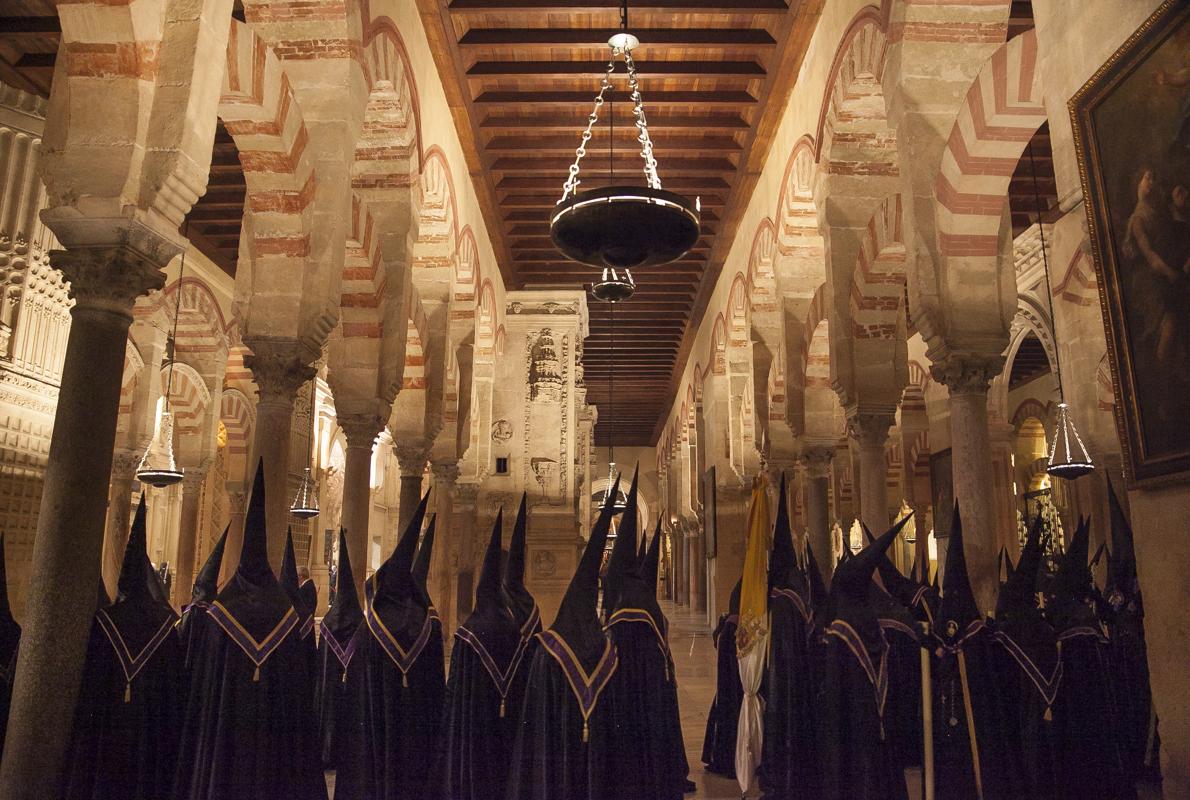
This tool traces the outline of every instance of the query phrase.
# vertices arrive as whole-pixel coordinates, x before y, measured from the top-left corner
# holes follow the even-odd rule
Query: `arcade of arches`
[[[1105,537],[1109,479],[1128,508],[1135,531],[1166,797],[1190,796],[1190,683],[1186,677],[1190,491],[1185,483],[1126,492],[1107,344],[1067,101],[1157,7],[1157,0],[852,0],[722,3],[712,24],[741,34],[718,43],[706,30],[639,53],[646,104],[655,93],[660,174],[670,162],[709,211],[692,261],[642,277],[642,296],[625,303],[618,358],[608,357],[606,308],[588,297],[578,272],[532,266],[545,212],[516,187],[560,189],[589,101],[545,102],[560,119],[532,150],[507,118],[542,111],[511,96],[531,84],[587,97],[598,77],[567,69],[568,58],[598,66],[600,37],[550,36],[565,28],[615,28],[619,4],[421,0],[342,2],[27,0],[3,4],[0,43],[0,516],[11,606],[25,629],[8,736],[54,742],[67,735],[87,628],[96,582],[114,590],[134,502],[149,496],[149,552],[183,605],[199,566],[226,526],[233,532],[223,572],[234,568],[252,469],[262,457],[267,470],[270,558],[279,563],[287,524],[324,600],[336,533],[344,526],[359,583],[380,564],[425,489],[440,520],[430,588],[448,631],[469,612],[486,535],[497,508],[530,495],[528,582],[548,620],[558,605],[606,484],[613,435],[619,468],[640,467],[642,504],[663,522],[662,584],[669,600],[713,626],[743,565],[749,484],[756,473],[790,478],[795,535],[838,555],[858,519],[877,531],[911,508],[917,538],[894,553],[900,565],[945,554],[949,497],[961,505],[974,591],[990,612],[1000,551],[1019,553],[1018,516],[1051,506],[1068,530],[1083,513],[1094,519],[1092,550]],[[1074,483],[1044,472],[1058,398],[1054,366],[1060,358],[1067,399],[1098,470]],[[167,386],[182,482],[161,490],[138,483],[134,471],[160,423]],[[649,31],[707,28],[707,3],[638,2],[633,13]],[[284,512],[309,467],[322,513],[306,522]],[[683,130],[681,115],[739,118],[738,129]],[[22,747],[6,747],[2,788],[42,767],[7,763]],[[523,51],[511,36],[544,23],[554,26]],[[618,410],[605,388],[611,369],[624,387]],[[673,339],[652,330],[649,320],[676,320]],[[683,61],[649,75],[649,59]]]

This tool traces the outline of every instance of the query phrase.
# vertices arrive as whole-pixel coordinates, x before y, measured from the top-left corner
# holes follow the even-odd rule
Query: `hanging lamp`
[[[611,55],[587,125],[550,221],[551,239],[565,257],[594,267],[620,269],[654,266],[671,262],[686,254],[699,238],[700,202],[662,189],[647,123],[632,51],[640,42],[627,28],[627,0],[621,7],[621,31],[608,39]],[[635,121],[644,164],[645,186],[611,185],[579,191],[580,162],[585,155],[599,111],[612,87],[612,77],[617,61],[621,56],[626,65]]]
[[[153,437],[146,448],[135,473],[137,480],[155,488],[165,488],[181,481],[185,472],[177,466],[173,445],[173,415],[171,409],[172,381],[176,359],[176,346],[186,254],[184,249],[181,258],[175,301],[175,313],[170,338],[167,344],[169,364],[164,406]]]
[[[1095,467],[1087,450],[1076,428],[1068,405],[1065,401],[1058,342],[1056,320],[1054,320],[1052,330],[1055,370],[1057,379],[1059,399],[1055,429],[1050,447],[1046,472],[1050,475],[1068,480],[1073,480],[1093,472]],[[1054,315],[1054,306],[1038,183],[1033,147],[1030,141],[1028,148],[1041,248],[1044,276],[1051,317]]]
[[[307,464],[290,508],[291,515],[304,520],[317,516],[320,512],[316,487],[313,480],[310,466]],[[310,411],[312,423],[314,419],[317,375],[311,378],[310,405]]]
[[[607,505],[611,488],[615,485],[616,465],[614,451],[616,430],[615,425],[615,403],[614,376],[616,363],[615,348],[615,323],[614,310],[617,300],[605,299],[596,294],[593,286],[592,293],[599,299],[609,303],[610,353],[611,363],[608,376],[609,398],[608,396],[610,434],[609,439],[609,471],[606,488],[601,499],[601,505]],[[619,515],[627,509],[627,495],[621,487],[611,502],[612,515]],[[609,531],[609,537],[614,538],[616,534],[614,527]],[[632,296],[630,291],[622,300]],[[634,291],[635,287],[631,284],[630,289]],[[614,277],[616,271],[611,270]],[[627,281],[631,281],[630,274]]]

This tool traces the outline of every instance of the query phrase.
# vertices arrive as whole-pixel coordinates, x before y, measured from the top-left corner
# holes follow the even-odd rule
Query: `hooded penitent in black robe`
[[[454,634],[457,640],[452,653],[444,719],[441,799],[446,800],[483,800],[503,797],[512,749],[519,720],[519,704],[523,697],[512,693],[525,684],[515,681],[518,671],[529,668],[522,663],[527,643],[503,593],[501,570],[501,547],[503,516],[502,509],[497,516],[485,555],[476,589],[475,610]]]
[[[1105,626],[1098,616],[1092,591],[1093,579],[1088,563],[1089,545],[1089,520],[1081,520],[1062,560],[1053,584],[1054,594],[1045,611],[1058,636],[1061,647],[1062,679],[1053,708],[1059,758],[1059,797],[1082,800],[1128,800],[1136,796],[1133,781],[1125,777],[1119,751],[1110,672],[1110,652]]]
[[[1149,756],[1150,731],[1155,721],[1152,715],[1151,694],[1144,627],[1144,607],[1137,575],[1132,530],[1113,488],[1109,484],[1109,503],[1111,514],[1111,553],[1108,564],[1108,578],[1105,593],[1110,645],[1111,677],[1116,705],[1117,735],[1125,777],[1132,782],[1145,773]]]
[[[301,591],[298,581],[295,552],[291,530],[287,529],[286,543],[279,578],[279,582],[298,614],[299,624],[295,633],[299,638],[305,658],[305,668],[299,679],[303,682],[302,700],[308,707],[303,713],[311,720],[312,726],[304,730],[293,732],[294,749],[305,757],[319,759],[321,751],[321,738],[317,727],[320,711],[315,702],[318,672],[316,637],[314,633],[314,605],[309,602],[308,595]]]
[[[806,796],[817,781],[814,726],[812,716],[813,685],[809,651],[813,629],[813,615],[808,585],[796,561],[789,517],[785,475],[782,475],[769,564],[770,651],[765,679],[764,732],[760,785],[765,798],[798,798]]]
[[[997,688],[998,711],[1009,746],[1006,753],[1008,768],[999,771],[1007,785],[1007,796],[1024,800],[1046,800],[1057,796],[1057,738],[1052,709],[1063,675],[1056,633],[1042,615],[1036,598],[1037,574],[1043,560],[1039,517],[1033,524],[1016,568],[999,592],[995,625],[995,639],[999,647],[993,649]]]
[[[1013,746],[996,701],[999,693],[996,670],[997,648],[990,630],[981,615],[970,584],[966,566],[961,519],[956,503],[950,531],[942,594],[933,629],[932,685],[934,758],[936,781],[936,796],[948,800],[1012,800],[1004,773],[1011,767],[1007,750]],[[978,782],[975,766],[979,765]]]
[[[887,595],[873,585],[872,577],[879,560],[901,530],[903,520],[859,553],[839,563],[832,580],[817,670],[820,681],[814,704],[814,716],[818,734],[819,761],[822,771],[820,798],[824,800],[908,800],[903,768],[885,727],[885,707],[889,692],[889,647],[881,622]]]
[[[337,769],[342,749],[359,752],[360,725],[358,697],[363,670],[352,667],[360,638],[368,634],[363,623],[363,614],[356,591],[347,547],[345,530],[341,529],[339,536],[339,557],[335,600],[320,624],[319,659],[320,672],[316,690],[316,707],[320,714],[321,755],[323,766]]]
[[[88,646],[66,770],[63,797],[81,800],[145,800],[170,797],[170,786],[177,757],[178,731],[181,724],[183,657],[180,641],[174,628],[178,616],[162,597],[164,590],[146,554],[146,508],[143,496],[134,518],[123,561],[115,603],[97,611]]]
[[[298,632],[300,617],[268,564],[263,464],[258,466],[246,517],[241,558],[235,573],[212,602],[207,614],[214,625],[201,637],[192,655],[190,698],[183,723],[178,769],[172,798],[191,800],[222,800],[279,796],[294,800],[325,800],[328,793],[317,754],[295,747],[295,733],[316,730],[303,678],[308,662]]]
[[[363,731],[359,741],[346,740],[352,751],[343,750],[336,777],[336,795],[359,800],[424,800],[435,783],[432,767],[437,756],[445,685],[443,640],[440,619],[412,572],[415,551],[429,496],[424,496],[391,556],[366,583],[364,612],[366,635],[361,635],[354,660],[364,672],[357,701]]]
[[[3,746],[10,706],[12,686],[15,675],[16,658],[21,634],[21,628],[12,615],[7,590],[4,543],[4,535],[0,532],[0,757],[3,753]]]
[[[191,601],[184,609],[176,629],[184,652],[184,667],[189,672],[192,655],[205,631],[214,625],[207,612],[218,593],[218,580],[229,530],[226,529],[214,547],[196,577],[192,589]]]
[[[656,601],[655,585],[648,585],[641,572],[637,549],[638,483],[635,475],[603,583],[608,632],[618,654],[619,664],[603,702],[613,710],[617,735],[623,743],[632,743],[616,751],[617,760],[611,772],[618,796],[645,800],[676,800],[685,792],[686,769],[674,681],[667,636],[667,623]]]
[[[538,634],[539,646],[530,665],[521,725],[517,733],[505,797],[509,800],[609,800],[618,797],[610,770],[622,757],[618,750],[635,745],[621,738],[615,728],[614,710],[600,698],[618,668],[617,650],[604,632],[597,615],[599,569],[613,512],[610,501],[603,506],[551,628]],[[619,490],[618,478],[607,497],[615,499]]]
[[[530,651],[535,647],[534,638],[542,629],[540,610],[533,595],[526,588],[524,582],[526,539],[527,496],[523,493],[509,546],[503,579],[503,586],[507,601],[522,631],[522,636],[530,641]]]
[[[736,652],[735,636],[737,628],[741,586],[738,579],[730,595],[728,612],[721,616],[712,637],[717,651],[716,677],[716,691],[708,717],[702,755],[702,759],[707,771],[735,779],[735,751],[743,692]]]

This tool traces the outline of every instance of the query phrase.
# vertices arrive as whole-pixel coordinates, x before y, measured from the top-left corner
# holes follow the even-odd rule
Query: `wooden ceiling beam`
[[[731,183],[721,177],[707,176],[675,175],[663,178],[663,186],[668,189],[699,190],[704,189],[725,191],[731,189]],[[542,189],[546,190],[557,189],[560,197],[562,181],[558,176],[538,177],[511,177],[505,176],[495,186],[497,192]],[[599,179],[599,175],[587,175],[588,178]]]
[[[0,16],[0,38],[14,38],[28,36],[58,36],[62,33],[58,16]]]
[[[491,77],[523,76],[535,78],[573,78],[577,76],[597,76],[605,73],[607,62],[563,60],[543,61],[477,61],[467,71],[467,76],[472,79]],[[651,60],[640,62],[637,67],[638,75],[659,78],[719,78],[728,77],[750,79],[764,78],[766,72],[763,66],[754,60],[713,61],[707,60],[683,60],[679,61]]]
[[[571,13],[596,13],[608,11],[618,12],[621,6],[621,0],[451,0],[449,7],[450,13],[523,12]],[[636,0],[631,7],[633,12],[663,11],[675,14],[703,14],[710,13],[733,14],[785,14],[789,9],[785,0],[698,0]]]
[[[574,158],[538,157],[505,157],[494,159],[490,169],[499,172],[543,173],[565,176]],[[667,158],[660,162],[667,176],[681,173],[685,175],[704,174],[717,175],[734,172],[736,165],[725,157],[707,157],[703,158]],[[580,175],[586,179],[609,176],[607,159],[596,159],[588,152],[591,159],[584,162],[587,167]],[[644,162],[636,151],[621,152],[618,163],[638,178]]]
[[[586,125],[587,117],[569,113],[537,113],[529,116],[488,113],[477,127],[486,130],[492,129],[529,130],[534,136],[545,130],[557,130],[569,132],[577,138]],[[648,113],[649,130],[690,129],[701,131],[714,130],[746,131],[750,125],[739,113],[707,113],[703,114],[669,113],[663,111],[659,113]],[[615,124],[629,130],[633,123],[630,110],[615,112]],[[593,100],[593,93],[586,93],[582,105],[589,105]]]
[[[513,46],[521,53],[527,49],[578,46],[605,47],[609,38],[620,31],[616,28],[471,28],[460,38],[459,45],[463,48],[484,47],[502,49]],[[633,29],[643,46],[666,45],[687,49],[696,48],[759,47],[770,48],[777,43],[768,31],[762,28],[753,29],[725,27],[721,28],[657,28]]]
[[[498,135],[487,142],[486,151],[493,153],[564,153],[572,157],[580,141],[578,133],[545,137],[535,136]],[[654,152],[660,154],[673,152],[685,155],[696,152],[713,153],[725,152],[736,153],[742,149],[736,140],[728,136],[689,138],[666,136],[654,141]],[[601,128],[586,145],[587,154],[606,153],[610,150],[605,128]],[[614,147],[632,153],[638,147],[635,130],[621,134],[617,132]]]
[[[551,90],[547,91],[533,90],[489,90],[483,92],[472,101],[477,105],[498,105],[504,108],[519,105],[538,106],[553,105],[571,108],[577,105],[589,105],[593,102],[594,92],[581,90]],[[722,105],[749,106],[756,103],[756,98],[745,90],[733,89],[712,89],[708,90],[667,90],[647,92],[645,96],[646,108],[652,108],[669,105]]]
[[[547,194],[506,194],[500,204],[507,208],[531,208],[548,210],[553,209],[556,205],[561,193],[561,185],[559,182],[557,186],[558,191]],[[723,198],[716,194],[699,195],[702,208],[721,208],[724,204]]]

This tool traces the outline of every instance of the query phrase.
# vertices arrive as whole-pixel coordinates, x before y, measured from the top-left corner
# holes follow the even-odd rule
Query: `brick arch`
[[[364,70],[371,91],[375,91],[379,84],[383,83],[391,87],[404,109],[412,118],[413,140],[420,165],[424,160],[420,120],[419,93],[407,49],[396,25],[387,15],[370,20],[365,31],[363,56]]]
[[[340,330],[343,338],[380,339],[384,332],[383,322],[387,280],[380,248],[381,226],[374,217],[371,207],[361,199],[357,193],[353,193],[351,227],[347,237],[340,295]]]
[[[421,165],[416,202],[418,217],[418,241],[449,241],[452,251],[457,238],[457,221],[456,192],[451,169],[444,153],[439,146],[435,145],[428,149]]]
[[[969,89],[947,141],[936,183],[939,248],[942,257],[994,262],[997,256],[1001,218],[1008,196],[1010,180],[1024,149],[1038,128],[1046,121],[1035,31],[1030,30],[1009,40],[990,57]]]
[[[473,306],[477,301],[477,290],[484,278],[476,239],[470,224],[466,224],[460,231],[456,248],[453,299],[460,303],[459,311],[463,312],[465,306],[469,304]]]
[[[256,416],[254,404],[242,391],[234,388],[224,388],[220,400],[220,418],[227,433],[229,454],[246,457],[252,442]]]
[[[1030,418],[1037,418],[1047,430],[1053,422],[1053,404],[1044,404],[1035,398],[1027,398],[1014,410],[1011,420],[1012,425],[1018,432],[1022,424]]]
[[[813,188],[816,169],[816,144],[813,136],[806,134],[798,139],[791,151],[784,170],[781,188],[778,199],[776,216],[780,225],[789,219],[798,217],[807,203],[813,209]],[[816,217],[813,222],[816,231]]]
[[[181,305],[178,317],[175,347],[177,353],[205,353],[226,350],[230,345],[231,323],[227,320],[217,299],[205,281],[195,277],[183,277],[181,281]],[[134,309],[134,318],[143,321],[155,321],[172,329],[178,301],[179,282],[175,280],[159,292],[154,294],[150,302],[139,304]]]
[[[727,324],[726,330],[729,344],[733,346],[740,346],[747,343],[750,334],[751,306],[751,294],[745,273],[740,272],[733,278],[723,316]]]
[[[1090,306],[1098,303],[1098,286],[1092,258],[1080,247],[1075,252],[1053,291],[1056,298],[1081,306]]]
[[[498,311],[495,294],[494,287],[490,280],[485,280],[479,289],[479,296],[476,306],[475,340],[476,344],[476,357],[488,360],[499,354],[498,341],[498,333],[502,328],[498,322]]]
[[[247,267],[249,288],[262,284],[275,287],[292,286],[283,302],[303,303],[305,286],[313,276],[306,264],[310,252],[311,206],[317,182],[311,157],[307,151],[307,131],[299,105],[276,55],[248,26],[233,20],[229,32],[226,69],[217,113],[236,144],[247,187],[245,205],[252,218],[241,241],[241,269]],[[301,314],[292,314],[295,325]],[[284,331],[270,331],[274,336]]]
[[[879,8],[867,5],[854,16],[836,50],[827,79],[814,141],[816,145],[815,159],[826,172],[871,175],[897,175],[895,137],[887,122],[882,86],[887,44],[885,33],[886,19]]]
[[[726,373],[726,357],[727,337],[726,322],[723,314],[719,313],[713,322],[710,343],[710,349],[707,360],[711,366],[709,371],[711,374],[722,375]]]
[[[176,435],[195,434],[201,431],[205,413],[211,402],[211,394],[203,378],[192,366],[176,360],[173,364],[172,388],[170,392],[170,407],[174,417],[174,429]],[[165,397],[170,379],[170,363],[164,363],[159,373],[161,395]]]
[[[902,197],[898,194],[886,199],[876,210],[868,224],[861,242],[856,268],[853,272],[850,298],[852,330],[855,339],[873,339],[892,340],[897,333],[906,283],[906,253],[902,221]]]

